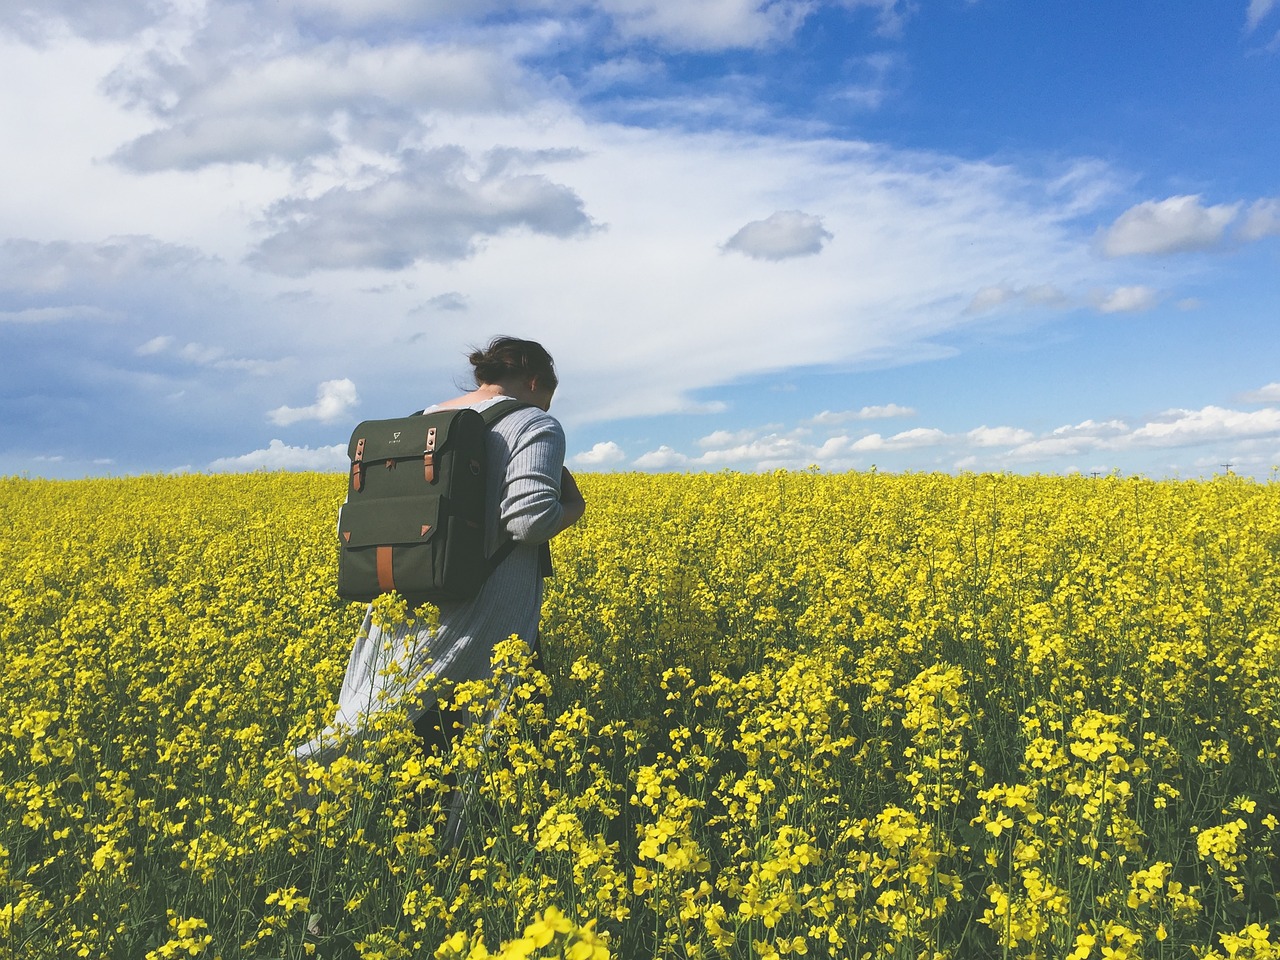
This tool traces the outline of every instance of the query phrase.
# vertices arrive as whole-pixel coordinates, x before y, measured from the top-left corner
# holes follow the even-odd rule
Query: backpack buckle
[[[424,475],[426,482],[430,484],[435,482],[435,457],[434,453],[436,446],[436,428],[432,427],[427,430],[424,448]]]
[[[365,442],[364,437],[357,440],[356,450],[352,460],[351,471],[351,482],[353,490],[358,492],[362,489],[363,481],[363,454]]]

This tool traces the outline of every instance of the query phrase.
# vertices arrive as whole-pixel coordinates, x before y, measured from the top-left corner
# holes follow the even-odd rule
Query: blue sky
[[[0,343],[8,373],[0,387],[0,473],[63,477],[186,470],[341,469],[347,436],[357,420],[403,414],[465,387],[465,351],[499,332],[538,338],[556,355],[563,383],[553,409],[567,426],[571,466],[583,471],[793,468],[1107,473],[1200,478],[1223,471],[1270,478],[1280,447],[1280,1],[1209,4],[850,0],[274,0],[270,4],[177,0],[13,0],[0,11]]]

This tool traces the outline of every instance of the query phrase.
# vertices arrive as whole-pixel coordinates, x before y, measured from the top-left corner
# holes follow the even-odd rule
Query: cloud
[[[1280,198],[1269,198],[1256,201],[1250,206],[1238,231],[1238,235],[1241,240],[1248,242],[1260,240],[1270,236],[1280,235]]]
[[[167,169],[190,170],[217,163],[263,162],[275,159],[298,160],[337,149],[338,141],[324,125],[309,117],[295,117],[283,122],[267,117],[215,117],[186,122],[141,136],[116,152],[112,159],[135,172],[154,172]]]
[[[136,171],[194,170],[211,164],[279,160],[295,162],[337,150],[345,142],[392,148],[417,127],[416,117],[428,110],[468,112],[508,109],[521,99],[526,88],[509,59],[497,51],[457,45],[428,47],[410,42],[372,46],[356,41],[332,41],[315,48],[280,55],[254,46],[229,65],[201,60],[185,65],[115,77],[117,95],[151,103],[164,125],[125,144],[112,159]]]
[[[948,441],[949,437],[944,431],[934,428],[915,428],[886,438],[877,432],[861,438],[851,444],[850,449],[857,453],[864,453],[893,450],[913,449],[940,445]]]
[[[687,465],[711,468],[747,463],[758,469],[792,468],[806,465],[814,460],[814,447],[798,435],[771,433],[761,436],[752,436],[750,431],[737,435],[731,443],[729,437],[712,435],[711,442],[700,456],[687,460]]]
[[[723,430],[716,431],[699,439],[698,446],[705,450],[722,450],[751,442],[760,432],[755,429],[746,429],[732,432]]]
[[[687,0],[678,3],[667,0],[600,0],[601,7],[611,15],[619,32],[625,37],[658,40],[669,47],[691,50],[716,50],[759,47],[790,37],[813,9],[813,4],[803,0]]]
[[[877,110],[882,107],[893,91],[890,82],[891,76],[904,70],[904,57],[900,54],[882,52],[863,57],[851,58],[848,66],[863,75],[863,82],[850,84],[833,95],[836,99],[866,110]]]
[[[349,0],[281,0],[281,4],[300,21],[332,21],[347,27],[386,22],[431,22],[458,18],[459,10],[457,5],[449,0],[365,0],[357,4]],[[503,9],[509,4],[503,0],[472,0],[465,9],[472,15],[482,15]],[[530,0],[530,5],[536,8],[544,5],[534,0]]]
[[[1276,5],[1277,0],[1250,0],[1247,15],[1247,29],[1251,31],[1257,27]]]
[[[1241,395],[1241,401],[1252,403],[1280,403],[1280,382],[1272,382],[1257,390],[1247,392]]]
[[[1141,285],[1120,287],[1100,298],[1097,304],[1098,310],[1103,313],[1138,312],[1150,309],[1156,305],[1159,299],[1158,292],[1149,287]]]
[[[167,335],[157,335],[136,348],[135,353],[140,356],[150,356],[163,353],[171,349],[174,343],[174,337]]]
[[[176,338],[170,335],[157,335],[135,349],[134,355],[148,357],[170,354],[185,362],[196,366],[214,369],[246,372],[260,377],[278,373],[292,364],[289,359],[269,360],[229,356],[225,348],[196,342],[189,342],[180,347],[176,346]]]
[[[989,427],[985,425],[968,431],[964,436],[973,446],[982,447],[1014,446],[1026,443],[1034,439],[1034,434],[1027,430],[1011,427]]]
[[[887,469],[927,469],[1002,470],[1034,463],[1040,470],[1065,461],[1060,469],[1110,471],[1117,462],[1153,449],[1176,449],[1230,443],[1230,450],[1215,455],[1215,465],[1223,455],[1244,466],[1257,465],[1280,448],[1280,383],[1273,383],[1243,396],[1244,401],[1271,404],[1267,408],[1250,412],[1209,405],[1198,410],[1173,409],[1133,426],[1123,419],[1087,419],[1038,434],[1016,425],[983,426],[953,433],[935,428],[918,428],[887,436],[875,432],[861,437],[835,436],[819,442],[809,439],[808,419],[789,431],[776,425],[755,429],[717,430],[699,439],[695,455],[665,444],[635,459],[633,466],[642,470],[801,469],[814,464],[826,469],[864,469],[871,458]],[[1105,458],[1113,463],[1094,466]],[[1070,462],[1088,457],[1090,462]]]
[[[272,233],[249,258],[252,263],[274,273],[297,277],[321,269],[375,268],[401,270],[420,260],[444,263],[466,259],[477,253],[481,239],[519,228],[550,237],[565,238],[584,235],[594,228],[581,199],[568,187],[552,183],[543,175],[508,171],[523,165],[524,158],[516,154],[490,155],[488,165],[473,170],[466,152],[457,146],[406,154],[403,169],[365,187],[336,187],[315,198],[299,197],[279,201],[268,211],[267,224]]]
[[[432,309],[442,311],[458,312],[467,310],[467,298],[462,294],[455,291],[451,291],[431,297],[423,306]]]
[[[636,459],[633,465],[644,470],[663,470],[681,468],[689,464],[689,459],[686,455],[679,453],[667,445],[662,445],[656,450],[647,452]]]
[[[1002,286],[987,286],[977,292],[966,308],[966,313],[973,314],[985,312],[996,309],[1016,298],[1016,291],[1008,287]]]
[[[1145,201],[1125,211],[1102,236],[1102,249],[1108,256],[1159,255],[1207,249],[1220,244],[1226,229],[1239,214],[1240,204],[1224,204],[1204,207],[1198,194],[1172,197],[1162,201]]]
[[[967,314],[972,315],[989,312],[1007,305],[1016,305],[1024,307],[1064,307],[1069,305],[1069,299],[1053,284],[1043,284],[1025,287],[1014,287],[1002,285],[985,286],[976,293],[964,311]]]
[[[344,418],[352,407],[360,402],[355,385],[350,379],[343,379],[324,381],[317,386],[316,402],[310,406],[297,408],[284,405],[269,412],[268,419],[279,425],[287,425],[306,420],[317,420],[321,422],[333,422]]]
[[[777,261],[789,258],[813,255],[821,252],[823,244],[834,236],[823,227],[821,218],[795,210],[776,212],[764,220],[750,222],[737,231],[722,247],[726,250],[736,250],[752,258]]]
[[[860,421],[915,416],[917,411],[913,408],[899,405],[895,403],[865,406],[857,410],[841,411],[829,411],[825,410],[806,421],[815,425],[838,425],[854,421]]]
[[[1021,444],[1009,451],[1008,455],[1011,460],[1029,461],[1076,455],[1112,444],[1128,433],[1129,427],[1121,420],[1096,421],[1089,419],[1077,424],[1060,426],[1048,434]]]
[[[43,43],[64,30],[92,40],[116,40],[129,38],[163,18],[169,6],[160,0],[26,0],[7,0],[0,7],[0,28],[7,28],[28,42]]]
[[[27,324],[47,324],[81,320],[96,321],[116,319],[117,314],[97,306],[85,305],[71,305],[67,306],[30,308],[16,310],[0,310],[0,323]]]
[[[595,443],[590,450],[577,454],[569,459],[572,465],[588,469],[611,467],[625,460],[626,455],[620,446],[612,441]]]
[[[208,471],[214,473],[226,473],[264,471],[343,471],[349,464],[346,444],[338,444],[313,448],[305,446],[290,446],[277,439],[272,439],[267,447],[236,457],[219,458],[208,465]]]
[[[1228,439],[1280,435],[1280,409],[1270,408],[1249,412],[1239,411],[1208,405],[1200,410],[1170,410],[1159,419],[1144,425],[1133,432],[1126,442],[1139,445],[1170,446],[1183,446]]]
[[[1133,429],[1119,419],[1099,422],[1089,420],[1077,425],[1060,427],[1048,434],[1013,448],[1009,453],[1010,460],[1037,461],[1066,456],[1077,456],[1098,451],[1122,452],[1148,448],[1168,448],[1191,447],[1208,443],[1237,441],[1280,436],[1280,409],[1270,408],[1249,412],[1210,405],[1198,410],[1173,409]],[[1270,386],[1258,392],[1267,403],[1273,395]]]
[[[166,242],[147,236],[128,235],[113,237],[101,242],[41,241],[22,239],[9,239],[0,244],[0,289],[18,292],[31,296],[52,294],[81,289],[111,287],[131,290],[142,277],[188,274],[193,267],[209,263],[209,258],[194,248]]]

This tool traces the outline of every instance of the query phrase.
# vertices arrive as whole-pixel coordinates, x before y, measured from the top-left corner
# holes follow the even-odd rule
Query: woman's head
[[[469,357],[478,386],[496,384],[525,387],[533,392],[545,395],[548,402],[558,383],[553,360],[549,353],[536,341],[500,336],[495,338],[483,349],[474,350]]]

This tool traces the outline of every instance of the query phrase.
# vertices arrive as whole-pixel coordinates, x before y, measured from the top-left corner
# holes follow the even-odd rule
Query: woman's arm
[[[572,475],[567,468],[562,467],[560,490],[560,501],[563,511],[556,535],[576,523],[584,516],[586,508],[585,501]]]
[[[521,428],[511,448],[501,495],[500,520],[507,533],[516,541],[535,544],[545,542],[564,528],[565,505],[561,502],[565,443],[563,432],[556,419],[540,413]]]

